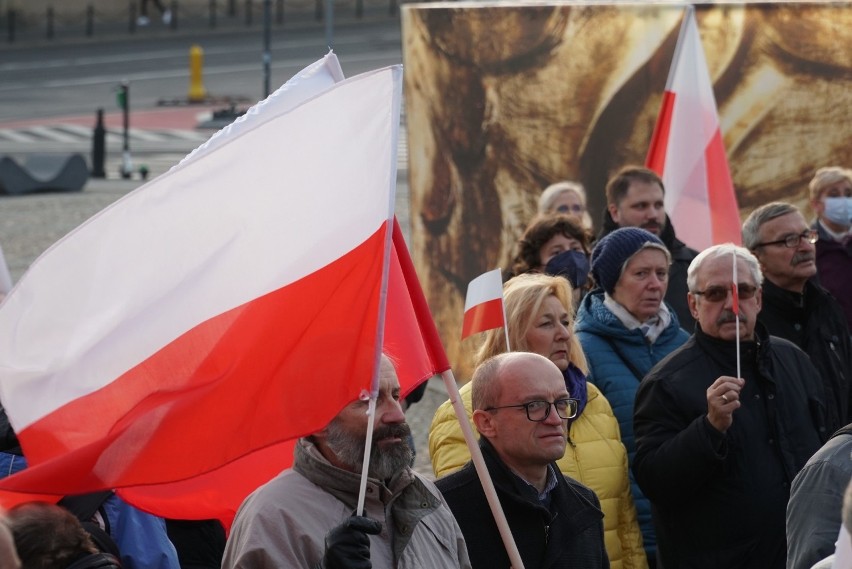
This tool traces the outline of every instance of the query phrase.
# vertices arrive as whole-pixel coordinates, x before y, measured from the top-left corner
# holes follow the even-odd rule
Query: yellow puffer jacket
[[[619,427],[608,401],[594,385],[588,383],[588,403],[582,413],[571,425],[566,455],[556,463],[563,473],[591,488],[598,496],[604,516],[605,543],[611,569],[648,569],[641,534],[628,480],[626,450],[620,439]],[[437,477],[446,475],[462,467],[471,457],[451,404],[448,399],[437,409],[430,428],[429,449],[433,469]],[[472,420],[471,387],[469,382],[459,390],[472,427],[476,433]]]

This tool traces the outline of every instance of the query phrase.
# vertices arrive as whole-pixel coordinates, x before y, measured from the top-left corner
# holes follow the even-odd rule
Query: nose
[[[553,425],[562,424],[564,420],[558,414],[556,410],[555,403],[551,403],[549,413],[544,422]]]
[[[401,404],[402,400],[396,400],[392,398],[388,398],[377,410],[377,414],[381,423],[386,424],[396,424],[405,422],[406,418]]]
[[[571,334],[571,330],[565,325],[561,322],[558,322],[557,325],[556,340],[567,340]]]

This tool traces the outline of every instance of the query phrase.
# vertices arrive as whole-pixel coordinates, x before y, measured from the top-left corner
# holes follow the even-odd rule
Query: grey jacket
[[[268,569],[295,568],[314,569],[322,566],[325,535],[352,514],[357,504],[360,476],[331,465],[308,439],[301,439],[296,447],[294,465],[251,494],[240,507],[227,543],[222,569]],[[364,515],[383,523],[380,535],[371,536],[371,558],[374,569],[452,568],[469,569],[470,565],[464,539],[458,525],[434,485],[407,468],[385,485],[371,478],[367,484]]]

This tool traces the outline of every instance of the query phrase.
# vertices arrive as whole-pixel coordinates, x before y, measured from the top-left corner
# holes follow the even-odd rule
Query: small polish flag
[[[504,326],[505,320],[503,309],[503,290],[501,273],[500,269],[495,269],[479,276],[470,282],[467,292],[464,312],[463,327],[461,339],[464,339],[473,334]]]

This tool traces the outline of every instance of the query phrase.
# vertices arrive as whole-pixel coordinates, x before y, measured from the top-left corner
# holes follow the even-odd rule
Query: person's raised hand
[[[381,523],[367,517],[352,515],[341,524],[330,530],[325,539],[325,550],[323,564],[324,569],[372,569],[372,564],[370,558],[370,543],[368,534],[377,535],[381,530]]]
[[[725,433],[733,423],[733,412],[741,406],[740,393],[744,383],[744,379],[728,376],[720,376],[707,390],[708,413],[707,417],[712,426],[721,433]]]

